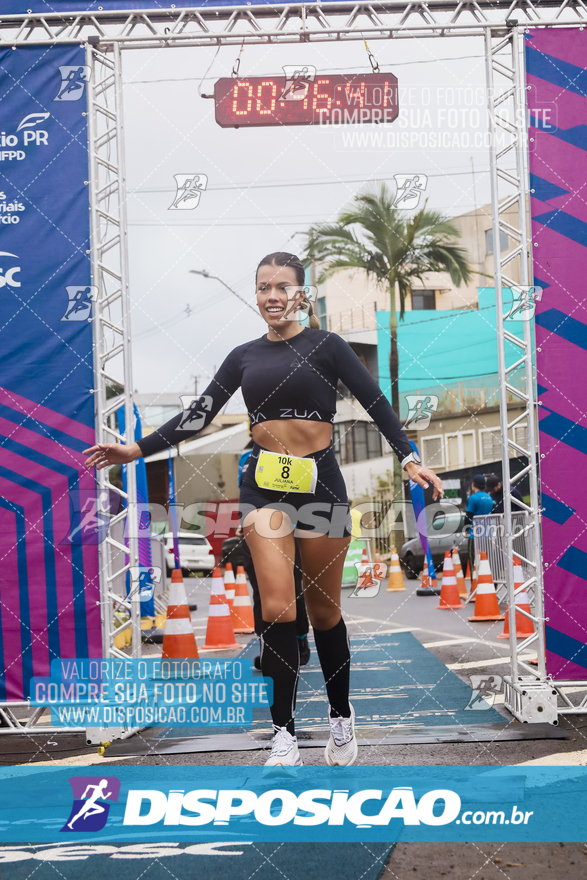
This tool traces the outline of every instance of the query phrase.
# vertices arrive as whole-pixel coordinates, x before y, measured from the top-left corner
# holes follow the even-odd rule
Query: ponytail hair
[[[256,275],[260,266],[269,265],[284,267],[291,267],[294,271],[296,278],[296,283],[301,287],[305,286],[305,270],[303,265],[299,258],[293,254],[285,252],[275,252],[264,257],[258,265]],[[309,327],[313,329],[321,329],[320,320],[314,315],[312,303],[309,303]]]

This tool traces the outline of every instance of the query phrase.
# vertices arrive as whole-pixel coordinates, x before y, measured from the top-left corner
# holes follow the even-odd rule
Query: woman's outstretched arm
[[[91,457],[86,462],[86,466],[99,469],[113,465],[128,463],[142,456],[146,457],[160,451],[168,449],[182,441],[198,435],[213,419],[238,388],[241,381],[240,354],[235,348],[227,357],[202,395],[192,400],[190,406],[145,437],[133,444],[99,444],[83,451]]]

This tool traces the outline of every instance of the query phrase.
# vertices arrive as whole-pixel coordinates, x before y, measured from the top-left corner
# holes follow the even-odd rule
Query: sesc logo
[[[18,256],[10,253],[0,251],[0,256],[1,260],[0,267],[0,289],[6,286],[17,288],[21,286],[20,281],[17,281],[14,276],[21,271],[20,266],[14,266],[7,269],[4,268],[5,262],[4,258],[9,258],[8,263],[11,260],[19,260]]]
[[[96,832],[101,830],[105,827],[108,817],[110,805],[107,801],[117,802],[120,791],[120,780],[115,777],[99,777],[80,776],[68,779],[72,788],[74,800],[70,816],[60,832]]]

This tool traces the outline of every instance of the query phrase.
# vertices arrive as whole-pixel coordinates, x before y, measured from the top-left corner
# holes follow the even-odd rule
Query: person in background
[[[493,512],[493,499],[486,491],[486,481],[484,475],[479,474],[473,477],[471,493],[469,497],[465,515],[465,526],[467,527],[468,543],[468,555],[471,573],[473,575],[475,558],[474,541],[472,523],[473,517],[477,515],[485,515]]]
[[[503,514],[504,510],[503,499],[503,487],[502,483],[497,476],[493,474],[489,474],[486,479],[486,489],[493,501],[493,508],[491,512],[494,514]],[[519,506],[515,503],[519,501],[523,503],[523,499],[517,488],[510,486],[510,494],[512,501],[512,510],[517,510]]]
[[[294,569],[294,579],[296,606],[296,632],[299,643],[300,659],[300,666],[308,665],[311,653],[308,641],[309,623],[302,585],[302,573],[301,560],[298,543],[296,542]],[[263,633],[261,603],[257,579],[250,550],[243,536],[243,529],[240,525],[235,532],[235,536],[242,539],[241,547],[244,559],[244,568],[251,585],[253,593],[253,611],[256,635],[260,637]],[[240,457],[238,464],[238,482],[240,488],[242,472],[252,451],[253,443],[252,437]],[[254,665],[256,669],[261,670],[260,655],[254,657]]]

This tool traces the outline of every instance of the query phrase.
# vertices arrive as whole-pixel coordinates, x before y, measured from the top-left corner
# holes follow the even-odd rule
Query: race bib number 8
[[[317,480],[317,467],[315,459],[283,455],[262,450],[259,455],[255,473],[255,479],[258,487],[286,492],[314,493]]]

